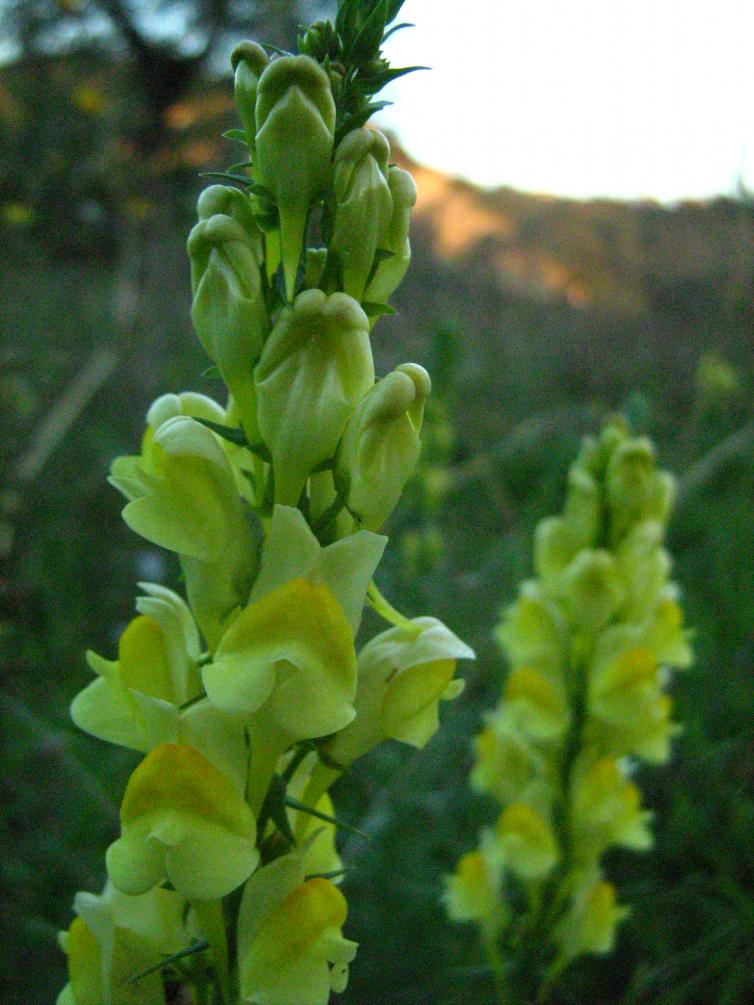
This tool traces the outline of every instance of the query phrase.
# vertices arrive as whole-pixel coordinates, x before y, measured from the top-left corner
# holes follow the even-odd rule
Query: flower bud
[[[264,347],[255,375],[260,433],[272,456],[275,482],[275,501],[295,506],[308,476],[317,465],[332,457],[348,420],[361,399],[374,383],[374,370],[366,315],[353,299],[342,293],[335,293],[328,298],[321,290],[307,290],[300,294],[292,305],[283,309]]]
[[[334,189],[335,199],[334,226],[329,248],[336,255],[342,270],[343,290],[360,302],[363,298],[365,287],[371,271],[376,251],[385,247],[392,210],[392,198],[387,178],[388,170],[389,146],[385,137],[376,130],[362,128],[349,132],[339,145],[334,158]]]
[[[187,245],[192,264],[192,284],[194,292],[192,319],[199,339],[208,356],[217,366],[237,404],[247,436],[256,439],[256,414],[253,369],[261,350],[262,341],[269,324],[261,286],[260,272],[256,256],[257,236],[249,233],[239,221],[228,215],[216,214],[207,219],[200,219],[192,231]]]
[[[281,251],[288,299],[292,299],[310,205],[327,184],[333,147],[336,112],[329,79],[322,67],[307,55],[281,57],[271,61],[259,78],[255,108],[257,169],[258,180],[273,194],[280,216]]]
[[[234,47],[230,55],[231,65],[235,75],[234,86],[236,107],[244,127],[248,147],[253,150],[255,145],[256,129],[255,109],[259,79],[269,62],[269,58],[263,48],[253,41],[243,41]]]
[[[363,398],[347,424],[335,458],[334,476],[336,486],[360,526],[370,530],[377,530],[390,515],[398,501],[405,484],[414,471],[420,452],[420,433],[425,402],[431,390],[431,382],[426,370],[417,364],[404,364],[378,382]]]
[[[109,876],[116,887],[126,893],[144,894],[166,878],[188,900],[209,901],[225,896],[246,880],[258,863],[259,855],[255,845],[256,827],[251,811],[228,777],[216,768],[197,751],[188,745],[163,744],[150,753],[136,769],[128,782],[121,809],[122,836],[109,847],[106,858]]]
[[[667,518],[672,500],[673,480],[669,474],[655,471],[655,458],[651,442],[645,438],[626,438],[614,450],[608,463],[606,478],[606,492],[611,511],[611,539],[613,544],[617,543],[633,524],[644,519],[653,519],[663,523]]]
[[[147,424],[153,434],[167,421],[178,416],[200,419],[205,419],[221,425],[226,422],[226,410],[211,398],[196,392],[187,391],[176,394],[169,393],[162,395],[155,400],[147,412],[146,419]]]
[[[506,653],[512,665],[522,664],[538,668],[547,674],[558,677],[562,672],[566,654],[567,631],[565,622],[556,605],[547,599],[537,583],[530,581],[522,585],[517,601],[504,612],[503,619],[496,631],[496,637]]]
[[[409,235],[411,212],[417,197],[416,187],[412,177],[408,172],[396,167],[389,167],[388,172],[388,184],[392,198],[392,213],[385,241],[380,247],[393,254],[379,263],[364,295],[365,300],[375,303],[386,303],[403,278],[410,262],[411,257]]]
[[[262,236],[253,213],[252,203],[248,195],[235,186],[213,184],[204,189],[200,194],[197,201],[197,216],[199,220],[207,220],[216,215],[229,216],[241,225],[252,243],[255,256],[259,262],[262,252]]]

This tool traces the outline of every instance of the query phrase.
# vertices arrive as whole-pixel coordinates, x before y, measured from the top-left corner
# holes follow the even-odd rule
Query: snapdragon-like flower
[[[503,808],[495,828],[483,832],[480,854],[499,869],[502,878],[497,887],[503,944],[513,955],[508,968],[514,978],[528,949],[527,934],[547,920],[550,958],[540,977],[541,987],[548,987],[563,967],[580,954],[608,952],[613,946],[616,927],[627,911],[616,904],[616,890],[601,876],[601,857],[613,845],[639,851],[651,848],[650,813],[642,807],[640,790],[629,774],[628,755],[659,763],[667,759],[676,725],[670,720],[670,700],[665,691],[670,666],[688,667],[691,654],[675,586],[669,582],[670,558],[661,544],[673,487],[670,477],[656,470],[650,442],[630,436],[621,421],[608,422],[598,439],[587,438],[569,474],[567,500],[561,515],[542,520],[535,534],[535,579],[524,584],[516,601],[504,613],[496,634],[510,665],[501,701],[475,742],[476,763],[471,778],[474,787],[492,796]],[[469,860],[462,859],[454,876],[446,880],[450,916],[484,922],[458,905],[458,895],[468,886]]]
[[[282,311],[266,343],[255,372],[259,430],[271,454],[275,480],[275,501],[296,506],[307,478],[317,466],[332,458],[347,422],[358,403],[374,382],[374,369],[370,344],[368,319],[358,303],[344,293],[335,293],[328,297],[319,289],[300,293],[293,304]]]
[[[150,753],[133,774],[127,786],[121,810],[122,835],[107,851],[108,874],[116,888],[133,895],[144,893],[166,879],[189,901],[211,901],[230,893],[250,875],[260,858],[255,843],[256,831],[254,818],[248,806],[233,787],[231,780],[211,764],[197,751],[187,745],[163,744]]]
[[[153,1005],[164,1002],[164,988],[158,965],[163,958],[183,948],[189,935],[183,921],[183,900],[175,892],[157,888],[140,896],[129,896],[120,892],[108,881],[102,894],[78,893],[74,901],[76,916],[67,932],[61,933],[60,940],[68,959],[69,981],[57,999],[57,1005],[140,1005],[148,1000]],[[154,967],[153,972],[146,974],[138,984],[130,980],[138,973]]]
[[[364,299],[370,302],[380,304],[387,303],[394,290],[399,286],[408,268],[411,258],[409,235],[411,212],[416,202],[417,194],[415,183],[408,172],[395,166],[389,166],[387,175],[388,185],[392,200],[392,213],[386,236],[380,249],[390,253],[379,261],[365,291]]]
[[[423,747],[439,727],[439,701],[455,698],[462,691],[463,682],[454,678],[457,659],[473,659],[474,652],[435,618],[423,616],[379,634],[364,646],[358,658],[358,681],[353,722],[326,742],[324,749],[336,763],[348,765],[386,739],[395,739],[417,747]]]
[[[95,736],[110,742],[147,752],[160,743],[177,739],[178,708],[201,691],[198,663],[200,656],[199,635],[191,613],[182,598],[168,589],[155,584],[141,584],[147,595],[137,600],[137,609],[142,612],[128,626],[120,638],[117,661],[108,661],[92,652],[87,654],[88,663],[98,677],[78,695],[71,706],[71,716],[76,725]]]
[[[262,289],[259,259],[261,239],[248,199],[236,189],[214,186],[204,193],[198,207],[200,218],[189,237],[188,250],[191,260],[193,297],[192,318],[199,339],[208,356],[217,366],[238,406],[246,435],[253,440],[257,438],[253,366],[260,355],[263,339],[270,327]]]
[[[331,881],[320,877],[306,879],[301,856],[288,854],[258,871],[246,885],[239,914],[238,949],[243,1000],[251,1005],[327,1005],[331,990],[344,991],[348,978],[348,965],[354,958],[358,944],[343,937],[341,930],[348,913],[344,896]]]

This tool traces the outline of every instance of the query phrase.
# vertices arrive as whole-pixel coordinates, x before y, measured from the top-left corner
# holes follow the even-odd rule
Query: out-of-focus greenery
[[[387,746],[357,764],[336,792],[340,813],[372,836],[346,840],[348,935],[362,942],[343,1005],[455,1005],[494,1002],[494,991],[472,929],[450,925],[439,902],[441,880],[495,809],[468,791],[469,741],[497,696],[503,667],[490,636],[499,611],[530,572],[532,527],[561,503],[564,474],[582,436],[615,408],[656,439],[661,464],[679,475],[679,500],[669,539],[695,640],[696,665],[673,685],[684,733],[667,768],[645,771],[640,782],[657,814],[657,848],[649,855],[612,854],[607,869],[634,910],[611,957],[574,966],[552,1000],[565,1005],[744,1005],[754,960],[752,740],[750,720],[754,655],[754,455],[752,259],[754,211],[746,199],[682,208],[582,206],[447,185],[442,206],[418,205],[413,264],[398,301],[399,316],[379,322],[373,339],[380,371],[411,357],[433,369],[438,400],[429,412],[428,447],[417,482],[389,530],[400,542],[379,584],[410,616],[433,612],[478,649],[465,694],[446,709],[444,728],[422,753]],[[76,733],[67,717],[67,704],[88,679],[84,648],[110,654],[132,610],[137,579],[178,582],[174,561],[125,531],[117,497],[104,481],[112,457],[136,449],[148,403],[162,391],[217,390],[190,327],[188,266],[184,246],[203,169],[223,167],[232,154],[209,139],[230,107],[230,84],[170,108],[165,145],[139,160],[121,128],[132,107],[126,71],[98,60],[37,59],[5,70],[0,85],[4,164],[0,181],[0,396],[4,410],[0,496],[0,546],[3,552],[1,724],[3,742],[0,997],[8,1005],[53,1002],[65,976],[54,933],[68,925],[74,891],[101,887],[104,849],[117,832],[117,801],[135,757]],[[464,234],[473,209],[486,224],[462,249],[447,247],[447,229]]]

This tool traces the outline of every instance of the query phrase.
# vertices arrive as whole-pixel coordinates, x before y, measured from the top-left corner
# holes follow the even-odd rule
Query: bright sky
[[[753,0],[406,0],[399,18],[417,25],[393,35],[385,50],[393,65],[427,64],[433,70],[411,74],[386,88],[383,96],[397,103],[376,120],[396,132],[409,153],[421,162],[488,186],[508,185],[525,190],[573,196],[651,197],[667,201],[733,192],[741,175],[748,188],[754,188],[754,8]]]

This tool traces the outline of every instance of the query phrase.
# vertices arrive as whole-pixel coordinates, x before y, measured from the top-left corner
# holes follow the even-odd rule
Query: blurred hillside
[[[444,732],[421,754],[390,746],[356,767],[337,794],[344,817],[368,830],[374,841],[347,843],[349,934],[363,943],[343,1005],[458,1005],[495,1000],[471,931],[448,925],[439,904],[439,876],[468,846],[490,810],[467,790],[470,736],[498,693],[503,666],[489,635],[500,609],[530,570],[532,526],[561,505],[563,476],[582,436],[612,410],[622,409],[636,429],[654,436],[662,464],[679,476],[679,499],[670,544],[696,639],[697,665],[673,690],[685,731],[674,762],[641,780],[658,815],[658,848],[648,857],[617,853],[608,866],[634,908],[614,958],[587,960],[565,981],[559,1005],[744,1005],[752,964],[751,845],[754,834],[751,727],[754,605],[754,205],[749,197],[673,207],[561,200],[504,190],[486,192],[422,166],[411,165],[419,187],[411,269],[395,301],[399,315],[379,321],[373,339],[379,372],[409,357],[429,366],[436,386],[420,474],[388,529],[395,545],[379,585],[411,615],[434,612],[475,646],[480,660],[465,668],[468,690],[447,712]],[[200,76],[165,110],[148,149],[138,140],[145,113],[130,64],[93,50],[68,57],[33,56],[0,72],[0,404],[3,414],[0,544],[2,556],[0,710],[6,768],[0,780],[3,801],[0,999],[8,1005],[52,1002],[63,981],[64,962],[53,937],[69,923],[73,892],[102,884],[102,851],[117,832],[117,806],[133,756],[76,733],[67,719],[68,703],[90,677],[82,655],[87,646],[112,657],[119,632],[132,613],[136,580],[149,579],[179,586],[173,560],[125,530],[117,496],[105,481],[112,457],[137,450],[147,406],[158,393],[190,388],[219,394],[191,330],[186,241],[203,172],[221,170],[240,157],[220,132],[234,125],[231,84]]]

